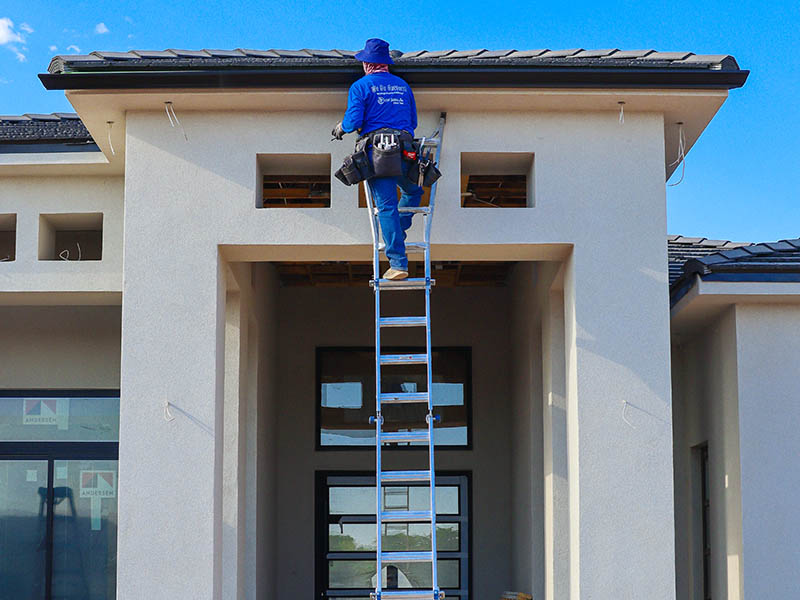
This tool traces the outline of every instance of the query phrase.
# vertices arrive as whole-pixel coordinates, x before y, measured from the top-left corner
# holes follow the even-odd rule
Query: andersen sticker
[[[112,471],[88,470],[82,470],[80,473],[80,498],[114,498],[116,494],[116,473]]]
[[[60,430],[67,430],[69,417],[69,398],[25,398],[23,401],[23,425],[55,425]]]

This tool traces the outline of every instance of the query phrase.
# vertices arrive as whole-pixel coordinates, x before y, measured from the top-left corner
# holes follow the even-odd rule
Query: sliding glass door
[[[118,395],[114,392],[26,392],[0,392],[0,583],[0,600],[114,600],[116,592],[117,493],[118,485]]]

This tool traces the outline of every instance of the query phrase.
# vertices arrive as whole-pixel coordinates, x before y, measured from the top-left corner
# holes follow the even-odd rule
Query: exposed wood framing
[[[263,175],[263,207],[268,208],[288,207],[293,208],[325,208],[330,207],[330,197],[331,185],[330,176],[326,175]]]

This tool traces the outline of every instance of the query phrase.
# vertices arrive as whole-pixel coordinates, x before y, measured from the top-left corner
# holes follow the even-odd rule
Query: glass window
[[[344,599],[367,598],[376,585],[375,557],[376,543],[374,476],[320,475],[318,492],[325,500],[319,504],[318,527],[323,527],[327,543],[317,556],[319,597]],[[468,584],[468,488],[466,475],[439,475],[437,479],[437,551],[440,588],[445,590],[449,599],[466,593]],[[429,523],[383,523],[381,535],[383,551],[429,551],[431,547],[431,529]],[[423,589],[431,586],[430,562],[410,563],[384,563],[382,572],[382,586],[386,589]],[[390,485],[384,487],[383,506],[385,510],[420,510],[428,506],[429,487],[424,485]]]
[[[350,447],[355,446],[374,447],[375,431],[368,418],[375,413],[375,354],[372,348],[320,348],[317,353],[319,430],[318,443],[320,447]],[[435,414],[441,417],[434,430],[434,439],[437,446],[465,447],[470,445],[469,417],[471,388],[471,354],[469,348],[435,348],[432,353],[433,375],[432,394]],[[426,369],[424,365],[394,365],[382,367],[382,392],[425,392],[427,383]],[[424,404],[383,405],[384,431],[420,430],[425,428],[427,408]],[[384,348],[383,352],[424,352],[424,348]],[[406,445],[426,445],[421,442]]]
[[[45,507],[48,485],[48,460],[0,460],[0,582],[0,600],[18,600],[24,598],[40,600],[45,599],[46,547],[47,528]]]
[[[14,396],[0,396],[0,441],[117,441],[119,432],[119,397],[35,395],[18,394]]]
[[[0,600],[31,598],[38,600],[113,600],[116,596],[116,575],[119,395],[112,393],[88,392],[33,392],[20,393],[0,392],[0,583]]]

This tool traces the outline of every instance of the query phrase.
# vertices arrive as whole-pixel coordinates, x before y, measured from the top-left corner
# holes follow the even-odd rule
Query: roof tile
[[[559,58],[572,57],[582,51],[584,50],[580,48],[575,49],[559,50],[550,50],[542,54],[539,58]]]
[[[514,51],[503,58],[517,59],[530,58],[537,57],[549,51],[548,49],[540,49],[536,50]]]
[[[675,61],[684,60],[694,54],[687,52],[660,52],[656,51],[643,58],[646,60],[652,60]]]
[[[610,55],[618,51],[618,49],[605,49],[603,50],[584,50],[576,54],[574,58],[596,58],[605,57]]]

